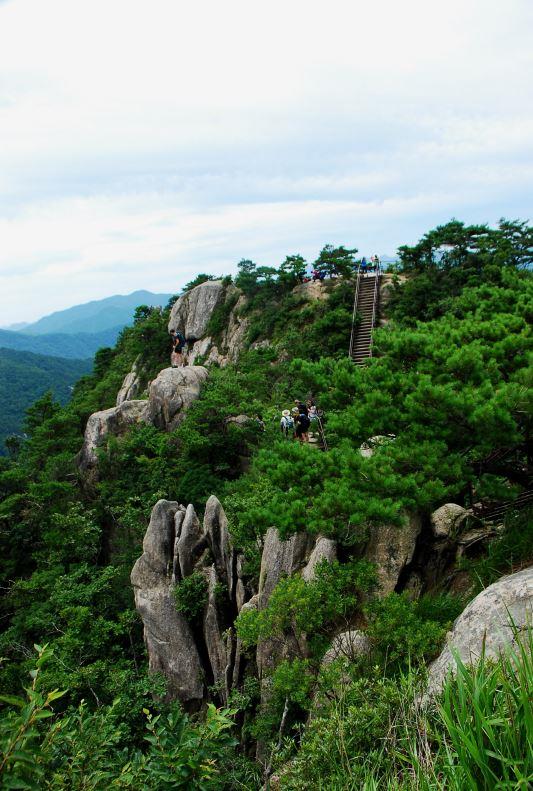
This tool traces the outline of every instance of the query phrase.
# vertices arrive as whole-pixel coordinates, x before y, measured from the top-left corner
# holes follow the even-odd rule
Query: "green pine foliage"
[[[487,506],[511,500],[530,487],[533,284],[531,269],[531,229],[522,223],[502,222],[497,230],[453,222],[427,234],[417,246],[401,248],[398,278],[389,305],[390,323],[375,333],[373,359],[357,367],[347,357],[353,302],[353,250],[325,247],[319,262],[335,275],[320,286],[326,299],[308,303],[298,284],[306,264],[300,255],[289,256],[278,269],[242,260],[235,283],[245,296],[240,311],[249,324],[246,348],[236,364],[210,369],[210,377],[179,427],[169,434],[142,424],[100,449],[99,482],[88,488],[79,479],[75,462],[89,414],[114,406],[117,390],[135,362],[142,388],[169,362],[168,305],[164,310],[141,307],[114,347],[99,350],[91,373],[80,379],[67,406],[45,394],[27,410],[24,442],[10,446],[11,458],[0,458],[0,657],[0,691],[12,698],[0,728],[6,772],[18,771],[26,787],[75,788],[127,787],[259,788],[263,782],[250,758],[260,738],[272,769],[280,773],[283,788],[413,788],[465,787],[473,776],[480,787],[522,788],[531,769],[523,758],[530,720],[523,701],[524,672],[513,676],[508,668],[465,676],[459,704],[421,721],[407,704],[415,699],[415,677],[435,654],[462,601],[434,592],[414,603],[398,593],[377,602],[373,597],[375,572],[361,557],[370,531],[385,524],[400,531],[413,511],[423,519],[444,502]],[[292,641],[302,648],[294,659],[279,658],[269,679],[271,698],[259,709],[257,681],[251,674],[233,696],[241,710],[235,719],[241,754],[230,748],[230,714],[210,709],[196,720],[165,704],[161,679],[147,676],[141,624],[134,610],[129,575],[139,553],[152,506],[160,497],[193,503],[200,513],[213,492],[224,502],[235,546],[244,553],[244,580],[256,588],[263,537],[270,526],[286,537],[300,530],[337,539],[339,561],[321,566],[310,584],[297,575],[280,581],[265,610],[244,612],[236,622],[240,638],[251,652],[258,641]],[[464,560],[464,567],[480,585],[531,561],[530,516],[524,511],[508,518],[504,531],[480,557]],[[279,431],[280,410],[305,397],[314,397],[325,413],[326,453],[284,438]],[[320,671],[322,653],[336,631],[364,626],[373,644],[369,659]],[[205,582],[194,576],[176,586],[177,606],[193,624],[205,606]],[[34,668],[33,644],[49,644],[38,675],[43,690],[67,690],[52,702],[37,688],[24,694],[28,672]],[[477,742],[482,717],[520,722],[514,742],[505,727]],[[234,297],[212,316],[211,332],[221,338]],[[476,718],[465,718],[466,707],[479,700],[482,681],[488,689]],[[362,457],[359,446],[375,435],[383,437],[370,458]],[[9,741],[20,730],[17,709],[29,717],[18,745]],[[481,767],[481,742],[500,757]],[[419,726],[428,739],[418,742]]]

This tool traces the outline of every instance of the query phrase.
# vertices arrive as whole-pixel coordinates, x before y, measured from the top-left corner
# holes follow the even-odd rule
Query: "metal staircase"
[[[357,272],[349,352],[350,358],[357,364],[361,364],[367,359],[372,357],[372,333],[378,316],[379,288],[381,276],[381,270],[379,262],[373,272],[363,273],[359,264]],[[357,322],[358,314],[361,318],[361,322]]]

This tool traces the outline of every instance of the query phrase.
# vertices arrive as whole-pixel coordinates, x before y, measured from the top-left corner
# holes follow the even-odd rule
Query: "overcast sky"
[[[452,218],[495,223],[501,217],[532,219],[533,131],[533,0],[327,0],[270,0],[262,3],[240,0],[0,0],[0,325],[31,319],[71,305],[140,288],[174,292],[198,272],[230,273],[242,257],[277,266],[287,254],[299,252],[311,260],[325,243],[355,245],[364,253],[393,254],[399,244],[416,241],[423,232]]]

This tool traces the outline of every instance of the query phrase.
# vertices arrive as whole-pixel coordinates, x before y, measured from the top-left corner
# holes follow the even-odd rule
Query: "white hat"
[[[288,409],[286,409],[282,411],[282,416],[285,417],[289,417],[291,413],[290,412]]]

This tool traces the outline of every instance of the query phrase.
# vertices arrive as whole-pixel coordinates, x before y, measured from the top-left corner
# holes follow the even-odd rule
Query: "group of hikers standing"
[[[287,438],[291,437],[301,443],[309,442],[309,431],[311,426],[319,421],[319,417],[317,407],[310,399],[304,402],[296,398],[294,402],[295,406],[291,410],[287,409],[283,410],[280,422],[280,429],[283,436]]]
[[[379,257],[376,255],[372,255],[369,260],[365,256],[359,261],[354,261],[353,266],[354,274],[357,274],[359,270],[363,276],[372,271],[377,271],[380,261]],[[302,275],[301,282],[318,281],[323,281],[328,274],[324,268],[316,267],[311,270],[311,276]],[[335,275],[331,274],[332,278]]]

